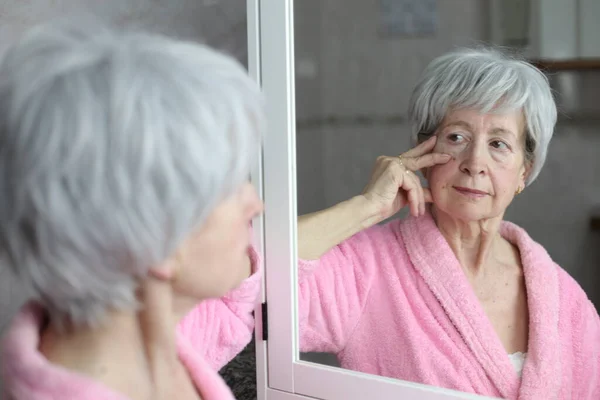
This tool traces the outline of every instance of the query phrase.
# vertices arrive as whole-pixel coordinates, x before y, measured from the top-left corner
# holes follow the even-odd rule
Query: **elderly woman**
[[[0,251],[3,268],[11,268],[32,291],[37,301],[27,304],[15,318],[2,342],[1,365],[5,393],[0,397],[14,400],[59,399],[234,399],[216,371],[248,343],[254,322],[251,313],[259,288],[260,276],[251,272],[249,221],[262,210],[262,204],[247,179],[251,160],[261,136],[264,119],[260,91],[239,63],[206,47],[148,34],[121,34],[84,25],[76,26],[50,25],[33,30],[7,52],[0,67]]]
[[[546,251],[519,227],[502,219],[508,206],[519,193],[536,179],[543,165],[558,114],[546,77],[531,65],[490,49],[455,51],[435,59],[425,71],[412,95],[409,113],[417,146],[398,157],[378,157],[371,179],[363,193],[334,207],[299,218],[300,344],[302,351],[334,352],[344,368],[468,392],[511,399],[600,399],[600,320],[597,312],[578,284],[550,258]],[[376,225],[409,205],[412,217]],[[421,186],[417,171],[421,171],[428,182],[428,189]]]

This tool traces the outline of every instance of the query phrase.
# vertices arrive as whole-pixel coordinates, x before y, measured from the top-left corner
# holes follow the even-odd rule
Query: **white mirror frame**
[[[296,395],[290,392],[281,391],[268,386],[268,372],[267,341],[263,340],[262,317],[262,305],[258,305],[255,311],[256,331],[255,331],[257,398],[261,400],[291,400],[306,399],[306,397]],[[247,56],[249,73],[262,87],[262,60],[261,51],[262,47],[261,36],[261,0],[246,0],[247,10],[247,39],[248,47]],[[252,169],[250,177],[263,201],[265,201],[263,166],[264,151],[260,146],[257,150],[258,156]],[[254,219],[253,224],[254,242],[261,254],[265,254],[265,219],[263,215]],[[263,283],[260,295],[260,303],[266,305],[265,278],[263,276]],[[263,259],[263,270],[265,264]]]
[[[266,285],[263,290],[262,299],[267,304],[268,324],[268,340],[263,340],[261,307],[256,310],[256,336],[258,399],[285,400],[312,398],[331,400],[363,400],[375,396],[380,400],[405,398],[427,400],[480,399],[484,397],[446,389],[381,377],[303,361],[299,359],[297,333],[297,251],[296,158],[293,0],[248,0],[248,60],[250,72],[261,84],[267,100],[268,130],[259,161],[252,172],[252,178],[265,203],[265,215],[254,222],[256,240],[264,255]]]

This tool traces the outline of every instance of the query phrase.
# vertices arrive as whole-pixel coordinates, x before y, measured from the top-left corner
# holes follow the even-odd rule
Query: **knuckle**
[[[395,172],[398,172],[402,170],[402,165],[400,162],[400,160],[396,160],[396,161],[389,163],[389,169]]]

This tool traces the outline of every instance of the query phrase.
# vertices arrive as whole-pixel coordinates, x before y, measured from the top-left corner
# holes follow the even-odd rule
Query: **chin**
[[[471,204],[466,204],[462,203],[447,207],[443,206],[436,205],[436,209],[440,212],[442,212],[447,215],[453,219],[460,220],[468,222],[472,222],[479,221],[485,219],[491,218],[490,213],[486,210],[482,210],[481,207]]]

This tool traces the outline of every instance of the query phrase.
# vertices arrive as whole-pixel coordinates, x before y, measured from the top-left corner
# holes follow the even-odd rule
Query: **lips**
[[[487,192],[475,189],[464,187],[454,186],[453,188],[460,193],[468,196],[477,197],[481,197],[486,196],[489,194]]]

